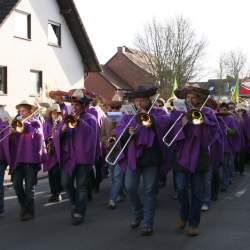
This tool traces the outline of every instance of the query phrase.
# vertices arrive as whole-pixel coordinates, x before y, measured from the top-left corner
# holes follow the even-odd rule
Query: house
[[[58,89],[67,90],[84,86],[85,75],[89,72],[99,72],[101,69],[94,51],[73,0],[0,0],[0,39],[1,43],[0,50],[0,97],[1,101],[6,102],[9,110],[15,112],[14,108],[17,102],[28,97],[34,98],[39,95],[40,89],[46,87],[52,90]]]
[[[222,101],[230,101],[231,99],[232,92],[235,86],[235,81],[233,78],[229,77],[225,78],[227,79],[210,79],[206,82],[194,82],[197,84],[202,87],[210,90],[210,94],[216,99]],[[195,83],[191,83],[189,84],[193,84]]]
[[[122,95],[127,92],[129,92],[137,88],[139,85],[144,84],[151,86],[155,83],[152,75],[147,65],[143,59],[141,52],[127,47],[122,45],[122,47],[118,47],[117,52],[106,64],[102,66],[103,71],[90,73],[86,79],[85,83],[85,87],[93,91],[102,97],[105,102],[110,102],[114,96],[118,94]]]

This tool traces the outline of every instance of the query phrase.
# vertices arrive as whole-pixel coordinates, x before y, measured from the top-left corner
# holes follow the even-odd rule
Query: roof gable
[[[81,56],[82,57],[82,61],[88,72],[96,72],[101,71],[101,69],[97,58],[91,43],[88,36],[76,7],[73,0],[56,0],[60,8],[61,15],[64,17],[67,24],[74,40]],[[0,27],[15,8],[16,6],[21,0],[0,0]]]

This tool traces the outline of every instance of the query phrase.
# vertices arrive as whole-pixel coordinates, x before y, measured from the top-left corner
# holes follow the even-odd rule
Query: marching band
[[[127,101],[112,101],[108,112],[104,113],[98,102],[98,98],[92,93],[84,89],[75,89],[68,92],[60,91],[50,91],[49,96],[55,102],[48,107],[44,116],[44,107],[37,106],[33,102],[25,100],[16,105],[17,115],[12,120],[4,108],[4,103],[0,103],[0,214],[4,213],[4,173],[8,166],[20,207],[19,217],[21,221],[27,221],[35,218],[35,189],[40,169],[48,174],[51,194],[47,202],[61,202],[63,190],[67,193],[71,204],[70,216],[72,225],[79,225],[85,220],[88,200],[92,200],[92,190],[99,192],[101,181],[108,171],[112,179],[108,207],[112,209],[116,208],[118,201],[127,195],[132,215],[130,227],[134,229],[143,224],[141,234],[147,236],[153,234],[157,194],[166,181],[166,176],[172,170],[174,187],[180,205],[179,216],[176,227],[179,231],[188,227],[187,233],[190,237],[199,235],[199,227],[202,211],[208,211],[211,201],[217,200],[220,191],[226,192],[237,169],[243,175],[250,141],[250,116],[246,101],[236,105],[232,103],[219,103],[211,97],[209,91],[195,85],[188,85],[175,90],[175,97],[165,102],[157,93],[157,88],[141,85],[133,92],[126,95]],[[139,195],[140,180],[144,180],[142,196]]]

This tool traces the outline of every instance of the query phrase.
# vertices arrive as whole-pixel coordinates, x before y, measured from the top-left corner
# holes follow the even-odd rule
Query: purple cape
[[[72,129],[68,128],[62,135],[61,150],[61,157],[60,161],[61,165],[66,171],[68,174],[72,175],[73,172],[77,164],[78,165],[87,164],[94,165],[96,157],[96,147],[97,142],[98,128],[96,118],[92,115],[86,112],[81,114],[79,124],[76,128]]]
[[[62,128],[63,124],[63,122],[60,122],[54,129],[54,134],[52,138],[55,151],[52,155],[48,155],[48,159],[43,164],[43,171],[48,171],[52,169],[56,164],[60,162],[60,129]],[[44,139],[46,140],[51,137],[52,134],[53,124],[49,121],[47,119],[43,127],[44,135]]]
[[[10,150],[9,143],[9,139],[7,136],[7,138],[3,140],[0,144],[0,161],[3,162],[7,163],[9,166],[11,163]],[[9,129],[5,129],[4,131],[2,130],[8,126],[9,126],[8,122],[4,122],[0,121],[0,130],[3,131],[0,135],[0,139],[4,137],[9,133]]]
[[[185,169],[192,173],[196,172],[197,165],[200,155],[201,149],[202,149],[209,153],[209,148],[210,150],[212,144],[218,139],[219,135],[219,125],[216,117],[212,109],[205,107],[202,111],[204,123],[200,125],[194,125],[189,123],[185,126],[176,139],[175,144],[173,144],[173,147],[176,152],[176,159],[177,163]],[[174,128],[170,136],[172,139],[174,134],[175,135],[182,126],[181,118]],[[173,124],[181,113],[180,111],[174,110],[171,113],[171,120]]]
[[[119,163],[122,169],[124,170],[128,167],[133,170],[135,170],[137,161],[143,153],[144,149],[152,147],[156,137],[158,140],[159,144],[163,157],[163,166],[166,171],[169,169],[168,154],[167,149],[163,143],[162,139],[167,130],[169,126],[169,120],[170,122],[169,116],[166,112],[161,109],[157,108],[153,108],[150,114],[152,116],[154,129],[152,128],[147,128],[137,123],[136,117],[131,124],[132,127],[137,127],[135,136],[131,140],[127,147],[119,159]],[[132,116],[130,115],[124,115],[118,124],[116,128],[116,133],[117,137],[119,136],[127,125]]]
[[[217,117],[219,128],[219,132],[218,136],[210,148],[210,160],[213,167],[219,167],[223,161],[224,159],[224,149],[225,133],[223,130],[224,121],[223,120],[221,117]]]
[[[227,128],[235,129],[236,133],[235,135],[227,135],[225,138],[225,145],[224,149],[226,153],[235,153],[240,151],[241,147],[241,131],[239,123],[236,120],[232,115],[223,116],[224,124],[225,122],[224,129],[225,132]]]
[[[105,114],[101,109],[98,109],[92,106],[85,111],[90,114],[91,114],[97,119],[98,129],[97,139],[96,150],[96,160],[98,160],[102,155],[102,147],[100,138],[101,136],[101,128],[103,123],[103,119]]]
[[[12,135],[14,138],[15,144],[11,143],[11,147],[14,147],[12,152],[16,154],[11,156],[14,157],[13,161],[13,165],[11,166],[12,170],[15,170],[18,165],[18,164],[23,163],[36,164],[40,164],[46,161],[47,157],[47,154],[44,139],[43,131],[41,122],[37,119],[33,118],[28,121],[24,123],[24,132],[20,133],[16,133]]]

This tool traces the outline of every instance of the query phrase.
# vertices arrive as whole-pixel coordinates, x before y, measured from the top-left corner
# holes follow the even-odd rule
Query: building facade
[[[67,90],[84,86],[84,77],[87,72],[96,71],[100,71],[99,64],[93,49],[73,1],[69,0],[0,0],[0,39],[1,43],[0,50],[0,96],[1,102],[7,103],[7,107],[12,113],[17,102],[28,97],[34,98],[39,95],[40,89],[45,87],[51,90],[61,89]]]

